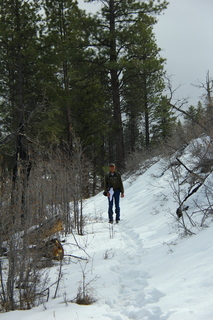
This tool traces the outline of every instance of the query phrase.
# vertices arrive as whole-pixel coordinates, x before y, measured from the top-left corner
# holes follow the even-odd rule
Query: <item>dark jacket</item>
[[[124,189],[122,180],[121,175],[119,172],[115,171],[113,175],[111,172],[110,172],[105,175],[104,182],[104,191],[107,192],[109,191],[111,187],[115,190],[118,189],[119,189],[121,193],[124,193]]]

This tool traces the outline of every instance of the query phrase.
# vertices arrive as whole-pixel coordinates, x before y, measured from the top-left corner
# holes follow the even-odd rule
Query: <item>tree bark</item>
[[[114,124],[113,129],[114,136],[116,149],[116,157],[115,161],[116,161],[119,168],[124,168],[124,148],[123,129],[121,111],[120,101],[119,82],[117,66],[116,40],[115,33],[115,10],[114,6],[115,2],[114,0],[109,0],[110,22],[110,58],[111,66],[110,70],[112,95],[113,111]]]

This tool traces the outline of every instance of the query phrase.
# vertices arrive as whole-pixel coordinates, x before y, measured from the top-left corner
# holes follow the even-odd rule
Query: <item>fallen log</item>
[[[57,238],[52,238],[54,239],[49,240],[43,244],[44,245],[39,248],[38,246],[37,248],[41,253],[42,256],[49,259],[54,260],[63,260],[64,255],[64,251],[63,247],[61,243]]]
[[[38,242],[51,236],[58,232],[63,230],[63,223],[61,219],[56,216],[47,220],[43,223],[34,229],[29,231],[27,234],[27,239],[29,244],[37,244]]]

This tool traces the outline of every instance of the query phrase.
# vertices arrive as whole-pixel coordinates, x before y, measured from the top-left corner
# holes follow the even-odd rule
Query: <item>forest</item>
[[[101,0],[101,10],[93,15],[79,9],[77,1],[67,0],[1,0],[0,12],[0,184],[1,208],[0,235],[0,247],[3,251],[2,245],[6,240],[11,253],[9,264],[8,279],[2,286],[1,302],[5,310],[14,310],[17,306],[15,291],[17,277],[23,290],[24,282],[33,283],[32,287],[24,287],[25,292],[20,290],[19,308],[28,308],[33,305],[34,297],[25,303],[26,296],[30,297],[38,280],[37,270],[34,262],[38,260],[38,254],[32,259],[30,247],[32,240],[29,234],[29,228],[36,225],[41,226],[47,221],[60,217],[66,234],[75,229],[79,234],[83,234],[84,219],[83,214],[83,200],[102,190],[102,180],[110,162],[114,162],[121,173],[130,172],[138,166],[141,160],[160,153],[165,154],[178,149],[180,146],[203,133],[212,136],[212,113],[213,109],[211,76],[207,73],[205,83],[201,85],[203,92],[203,101],[186,109],[184,102],[172,103],[173,89],[168,76],[165,71],[166,60],[161,57],[161,49],[157,46],[153,28],[157,21],[157,16],[166,10],[168,1]],[[33,244],[40,245],[41,239],[37,236]],[[24,248],[24,257],[20,258],[20,247]],[[16,233],[21,233],[22,237],[16,242]],[[185,119],[181,122],[178,117],[179,113]],[[4,274],[0,264],[0,278]],[[27,259],[28,252],[31,258]]]

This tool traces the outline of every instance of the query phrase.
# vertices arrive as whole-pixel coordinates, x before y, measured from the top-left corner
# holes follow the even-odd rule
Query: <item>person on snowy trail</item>
[[[119,223],[120,219],[120,208],[119,204],[120,200],[120,195],[123,199],[124,195],[124,189],[122,180],[121,175],[118,171],[115,171],[116,167],[114,163],[111,163],[109,167],[110,171],[105,175],[104,180],[104,194],[108,196],[108,211],[109,223],[113,223],[113,199],[115,203],[116,223]]]

